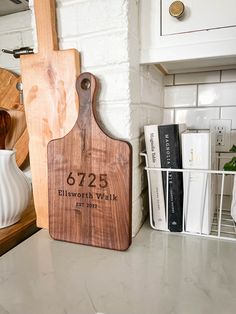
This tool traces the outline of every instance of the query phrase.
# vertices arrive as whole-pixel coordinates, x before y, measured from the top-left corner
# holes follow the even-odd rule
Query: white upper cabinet
[[[216,29],[226,27],[236,27],[236,16],[235,12],[236,6],[236,0],[183,0],[184,7],[183,11],[183,15],[181,19],[171,16],[169,9],[171,5],[174,1],[168,0],[162,0],[161,3],[162,8],[161,12],[162,30],[162,36],[180,33],[188,32],[192,32]],[[174,13],[178,14],[182,8],[181,3],[177,3],[175,7],[173,5],[173,10],[175,9]]]
[[[141,63],[155,63],[160,64],[167,73],[173,73],[191,71],[199,71],[213,67],[219,67],[223,68],[236,66],[236,0],[185,0],[176,2],[169,0],[140,0],[140,23]],[[182,16],[178,17],[179,13]]]

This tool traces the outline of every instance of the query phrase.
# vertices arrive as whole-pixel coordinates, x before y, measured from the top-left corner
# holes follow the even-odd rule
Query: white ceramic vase
[[[18,167],[16,163],[15,154],[15,150],[0,150],[0,228],[4,228],[13,224],[20,220],[22,214],[28,205],[31,195],[31,185],[29,181]]]

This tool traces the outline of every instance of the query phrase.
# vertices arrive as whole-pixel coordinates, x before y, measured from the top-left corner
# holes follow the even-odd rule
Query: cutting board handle
[[[48,52],[58,50],[58,43],[56,27],[56,11],[55,0],[34,0],[34,6],[36,23],[38,43],[38,53],[42,53],[46,52],[48,55]]]
[[[89,117],[89,112],[92,108],[92,112],[96,122],[99,126],[99,123],[97,123],[97,114],[95,106],[96,105],[95,100],[97,92],[98,87],[98,83],[95,76],[88,72],[84,72],[77,78],[76,85],[77,92],[79,96],[80,100],[80,108],[79,113],[78,120],[83,119],[85,122]]]

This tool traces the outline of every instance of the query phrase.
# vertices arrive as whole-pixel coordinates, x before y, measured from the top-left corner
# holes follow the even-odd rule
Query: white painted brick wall
[[[1,51],[3,48],[11,50],[22,47],[27,46],[33,46],[33,42],[31,20],[31,13],[30,10],[18,13],[4,16],[0,17],[0,67],[8,69],[14,72],[19,73],[19,59],[16,59],[11,55],[6,54]]]

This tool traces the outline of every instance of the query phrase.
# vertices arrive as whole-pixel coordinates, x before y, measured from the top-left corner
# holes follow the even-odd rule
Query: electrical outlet
[[[212,119],[211,121],[210,119],[210,130],[213,134],[215,142],[215,148],[217,152],[225,152],[229,151],[230,147],[231,127],[232,120],[221,119],[217,120],[216,119]]]

